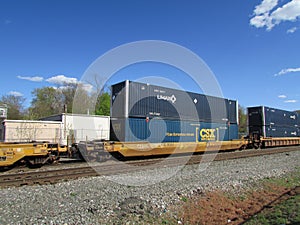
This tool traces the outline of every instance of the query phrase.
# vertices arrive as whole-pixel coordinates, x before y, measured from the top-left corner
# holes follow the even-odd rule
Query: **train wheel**
[[[108,160],[112,158],[111,154],[107,153],[108,154],[105,154],[104,158],[105,156],[105,160]]]
[[[97,162],[105,162],[106,160],[106,159],[105,155],[100,154],[102,155],[99,154],[97,158]]]
[[[97,152],[89,152],[87,156],[87,161],[90,162],[96,162],[98,158],[98,156]]]
[[[103,156],[102,155],[98,155],[97,160],[97,162],[104,162],[105,161]]]
[[[259,149],[260,148],[260,144],[258,143],[253,143],[253,148],[255,149]]]
[[[26,160],[26,164],[27,164],[29,168],[38,168],[45,164],[48,161],[49,157],[36,157],[32,158],[27,158]]]
[[[241,151],[247,149],[247,145],[243,145],[238,149]]]

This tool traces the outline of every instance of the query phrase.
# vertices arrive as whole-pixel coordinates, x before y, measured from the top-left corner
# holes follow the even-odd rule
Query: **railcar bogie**
[[[30,167],[34,167],[41,166],[47,163],[52,163],[59,160],[61,155],[66,155],[68,151],[67,146],[61,146],[58,144],[53,144],[41,142],[15,143],[11,143],[5,142],[7,143],[0,143],[0,167],[6,167],[14,165],[18,163],[25,163]]]
[[[99,161],[97,162],[105,161],[111,157],[111,156],[105,148],[105,144],[106,142],[102,140],[94,140],[92,141],[83,141],[79,142],[76,146],[76,149],[82,159],[83,159],[90,162]]]

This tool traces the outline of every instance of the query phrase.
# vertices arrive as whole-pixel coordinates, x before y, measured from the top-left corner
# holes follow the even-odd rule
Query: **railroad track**
[[[291,146],[291,147],[256,150],[250,150],[240,151],[221,153],[216,155],[212,153],[199,155],[162,158],[149,159],[145,160],[118,162],[90,167],[90,166],[62,169],[56,169],[44,171],[36,171],[13,174],[8,174],[0,175],[0,186],[1,188],[17,186],[32,185],[54,184],[58,182],[86,177],[96,176],[111,175],[156,168],[177,166],[183,164],[186,165],[197,164],[201,162],[220,161],[242,158],[260,156],[281,153],[295,151],[300,151],[300,146]]]

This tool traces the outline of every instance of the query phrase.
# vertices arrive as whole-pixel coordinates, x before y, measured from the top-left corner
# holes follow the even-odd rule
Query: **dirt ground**
[[[179,215],[183,224],[240,224],[246,221],[254,215],[264,210],[272,209],[273,206],[289,198],[289,197],[300,193],[300,187],[290,188],[269,184],[263,188],[258,190],[253,190],[243,194],[235,196],[231,194],[224,193],[217,191],[204,194],[201,196],[196,196],[184,204],[180,214]]]

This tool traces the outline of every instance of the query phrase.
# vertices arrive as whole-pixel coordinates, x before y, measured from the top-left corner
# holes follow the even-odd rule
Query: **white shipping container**
[[[53,143],[60,143],[61,141],[62,133],[61,135],[62,129],[62,123],[55,121],[44,121],[22,120],[4,120],[0,127],[0,138],[2,142],[22,142],[41,141],[45,141]]]
[[[44,118],[42,120],[58,121],[62,122],[62,144],[66,144],[74,142],[77,143],[80,141],[93,140],[97,139],[110,140],[110,117],[108,116],[89,115],[64,113],[62,114],[56,115]]]

